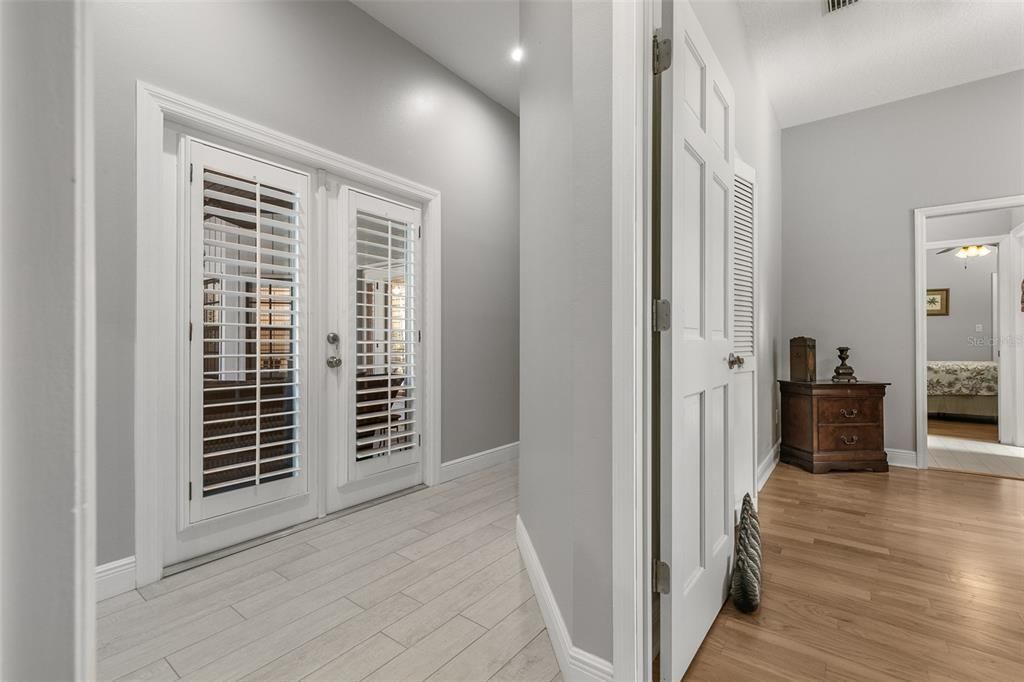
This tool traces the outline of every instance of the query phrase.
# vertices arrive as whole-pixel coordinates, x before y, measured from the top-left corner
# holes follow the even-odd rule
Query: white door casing
[[[688,2],[674,2],[671,6],[672,63],[662,96],[663,148],[668,156],[663,166],[662,291],[673,305],[671,327],[662,338],[660,479],[661,519],[660,556],[670,564],[671,585],[660,604],[662,680],[681,679],[726,597],[733,551],[733,488],[730,463],[731,371],[727,360],[732,350],[731,255],[733,172],[733,90]]]
[[[929,218],[992,210],[1024,207],[1024,194],[914,209],[914,293],[915,367],[916,468],[928,468],[929,464],[927,419],[927,317],[925,307],[927,284],[926,253],[930,247],[961,245],[960,240],[928,242],[926,225]],[[1022,351],[1017,341],[1024,327],[1024,315],[1020,308],[1022,292],[1019,284],[1024,276],[1024,255],[1019,248],[1007,248],[1024,230],[1022,225],[1010,230],[1009,242],[1000,241],[1000,256],[1005,249],[1011,257],[1009,264],[999,263],[1000,277],[999,307],[1003,316],[1000,321],[999,400],[1000,440],[1007,438],[1007,444],[1018,444],[1024,446],[1024,419],[1014,419],[1019,412],[1017,405],[1024,400],[1024,358],[1019,357]],[[1015,424],[1008,435],[1004,434],[1003,422]],[[999,236],[970,239],[974,242],[1000,238]],[[1001,275],[1007,272],[1013,273],[1008,279]]]

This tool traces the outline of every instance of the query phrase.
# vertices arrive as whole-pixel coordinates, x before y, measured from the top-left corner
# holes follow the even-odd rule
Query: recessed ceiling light
[[[522,46],[517,46],[512,49],[510,56],[511,60],[515,62],[521,62],[524,56],[524,52]]]

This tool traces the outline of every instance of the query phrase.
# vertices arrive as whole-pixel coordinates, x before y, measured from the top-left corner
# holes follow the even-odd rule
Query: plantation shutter
[[[355,456],[357,463],[373,459],[394,460],[394,455],[412,450],[419,445],[419,387],[417,383],[419,329],[416,303],[419,297],[417,250],[419,225],[386,216],[386,202],[357,195],[354,225],[355,283]],[[408,461],[402,457],[396,464]]]
[[[754,206],[753,183],[736,174],[734,192],[735,196],[733,234],[733,266],[732,270],[734,298],[733,315],[733,344],[735,354],[744,357],[754,356],[755,347],[754,327],[755,323],[754,234]]]
[[[288,496],[305,490],[303,350],[305,231],[304,189],[308,188],[308,176],[193,141],[191,153],[193,287],[197,294],[191,302],[202,314],[193,316],[193,374],[193,439],[192,498],[201,519]]]

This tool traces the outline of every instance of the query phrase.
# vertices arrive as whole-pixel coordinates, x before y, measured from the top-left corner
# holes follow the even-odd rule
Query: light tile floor
[[[501,465],[368,508],[198,567],[98,604],[98,651],[101,680],[433,680],[561,680],[561,674],[514,537],[517,481],[515,465]]]
[[[1024,448],[1015,447],[997,443],[928,434],[929,468],[978,473],[1007,477],[1024,478]]]

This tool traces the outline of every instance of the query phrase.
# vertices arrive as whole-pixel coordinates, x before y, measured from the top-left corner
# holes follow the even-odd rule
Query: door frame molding
[[[927,469],[929,462],[927,440],[927,319],[924,303],[927,288],[926,269],[926,255],[929,244],[926,232],[926,222],[930,218],[997,209],[1024,207],[1024,194],[914,209],[914,310],[915,332],[915,432],[916,469]],[[1016,402],[1023,398],[1019,363],[1015,357],[1006,369],[1015,377],[1013,394]],[[1017,429],[1018,435],[1024,425],[1024,420],[1018,420]],[[1009,330],[1001,330],[1001,334],[1005,336]]]
[[[654,31],[654,0],[631,3],[612,3],[612,193],[611,197],[612,237],[611,289],[612,321],[612,611],[614,679],[650,679],[652,658],[650,581],[651,549],[648,536],[650,496],[650,349],[651,345],[650,223],[649,167],[650,163],[652,74],[650,39]]]
[[[179,269],[152,267],[177,251],[177,235],[162,234],[160,227],[163,142],[165,126],[170,123],[337,176],[358,187],[416,204],[423,209],[424,291],[424,406],[426,427],[423,448],[424,483],[431,486],[440,480],[441,408],[440,378],[442,361],[441,298],[441,195],[439,191],[141,81],[136,81],[136,309],[134,399],[134,448],[136,585],[142,586],[160,579],[163,568],[163,512],[159,503],[161,493],[160,456],[178,456],[179,420],[165,418],[178,412],[178,396],[167,387],[177,385],[177,368],[169,362],[164,371],[156,371],[151,357],[178,357],[178,347],[183,337],[177,318],[168,323],[167,309],[152,305],[153,294],[175,296],[178,284],[169,274]],[[311,343],[310,356],[316,357],[319,346]],[[322,479],[309,481],[311,486],[324,486]],[[310,200],[315,207],[317,188]]]
[[[74,670],[76,679],[95,679],[97,667],[96,638],[96,579],[97,495],[96,491],[97,457],[96,436],[97,430],[96,409],[97,397],[96,306],[95,141],[92,3],[85,0],[74,0],[74,166],[76,181],[74,185],[74,249],[76,289],[74,299],[74,446],[75,480],[73,513],[75,530],[74,566]]]

